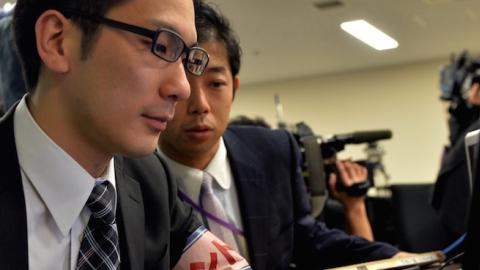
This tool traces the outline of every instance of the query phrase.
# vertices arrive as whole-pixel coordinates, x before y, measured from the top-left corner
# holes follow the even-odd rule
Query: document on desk
[[[397,269],[401,269],[413,266],[420,265],[428,265],[439,262],[442,262],[445,258],[444,254],[440,251],[433,251],[431,252],[416,254],[399,258],[393,258],[381,260],[374,261],[352,265],[342,267],[327,269],[328,270],[378,270]]]
[[[252,270],[248,263],[239,253],[232,249],[209,231],[203,227],[200,227],[187,239],[187,243],[182,256],[177,264],[173,269],[177,270]]]

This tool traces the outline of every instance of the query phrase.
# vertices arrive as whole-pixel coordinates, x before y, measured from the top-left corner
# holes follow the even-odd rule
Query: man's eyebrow
[[[216,73],[226,73],[227,71],[227,69],[223,66],[213,66],[211,67],[207,67],[207,71],[209,72]]]
[[[172,25],[166,22],[156,19],[152,19],[148,22],[151,24],[152,24],[155,29],[164,28],[166,28],[170,30],[174,31],[178,33],[178,30]]]

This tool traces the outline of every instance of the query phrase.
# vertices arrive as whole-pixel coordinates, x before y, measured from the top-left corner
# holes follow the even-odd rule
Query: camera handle
[[[311,194],[310,200],[312,208],[312,215],[317,218],[322,212],[326,201],[328,197],[326,182],[326,177],[324,167],[323,159],[320,147],[317,136],[307,136],[301,138],[304,147],[305,159],[307,170],[308,176],[306,177],[306,181],[307,187]]]

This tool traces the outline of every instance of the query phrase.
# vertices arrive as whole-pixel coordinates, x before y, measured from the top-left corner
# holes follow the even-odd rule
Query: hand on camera
[[[351,196],[344,192],[338,190],[337,185],[337,181],[342,181],[342,183],[345,187],[349,187],[355,184],[361,183],[367,181],[368,173],[366,168],[356,163],[349,160],[341,161],[336,160],[336,166],[341,180],[337,179],[337,175],[332,172],[329,176],[329,183],[331,195],[336,199],[342,203],[345,208],[353,208],[358,207],[359,204],[363,206],[364,198],[366,196]]]
[[[335,173],[331,173],[329,177],[330,194],[344,206],[345,210],[346,231],[353,235],[359,236],[371,241],[374,239],[372,230],[369,222],[364,200],[366,195],[358,196],[351,196],[346,192],[342,192],[337,189],[337,176]],[[336,161],[337,173],[344,186],[347,187],[367,181],[368,173],[366,168],[354,162],[348,160],[346,161]]]

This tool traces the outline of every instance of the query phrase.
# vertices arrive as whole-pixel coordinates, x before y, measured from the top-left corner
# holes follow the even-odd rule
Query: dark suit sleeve
[[[263,128],[245,127],[229,127],[224,137],[229,153],[230,162],[239,193],[249,246],[255,269],[289,269],[289,264],[293,263],[297,265],[297,269],[318,269],[378,259],[388,258],[399,251],[390,245],[377,242],[370,242],[362,238],[350,236],[342,231],[328,229],[325,224],[314,219],[311,215],[311,207],[301,169],[301,155],[297,144],[292,135],[283,130],[268,130]]]
[[[376,242],[371,242],[362,238],[349,235],[342,231],[334,229],[327,228],[325,224],[314,219],[311,215],[311,207],[309,203],[308,196],[300,165],[301,159],[300,152],[297,145],[292,136],[288,134],[288,138],[290,147],[290,164],[292,191],[292,197],[294,201],[295,237],[295,250],[294,252],[295,262],[300,269],[319,269],[327,267],[337,266],[373,260],[388,258],[395,254],[399,251],[392,246],[384,243]]]
[[[175,266],[182,254],[185,246],[187,237],[191,235],[201,224],[198,220],[191,207],[179,199],[177,183],[172,178],[165,162],[159,158],[159,159],[167,172],[168,177],[170,180],[170,201],[171,229],[170,233],[171,241],[171,267]]]
[[[175,266],[182,255],[188,237],[201,225],[194,214],[192,208],[179,199],[177,195],[178,189],[176,181],[174,181],[166,164],[164,161],[156,156],[165,170],[167,177],[169,186],[170,218],[170,266]]]
[[[182,254],[183,249],[188,238],[200,225],[191,208],[179,200],[177,196],[177,186],[175,181],[171,177],[166,165],[155,155],[151,155],[145,158],[132,160],[126,159],[124,165],[126,174],[137,181],[140,185],[144,211],[145,221],[145,258],[144,269],[159,269],[167,267],[170,268],[174,266]]]

